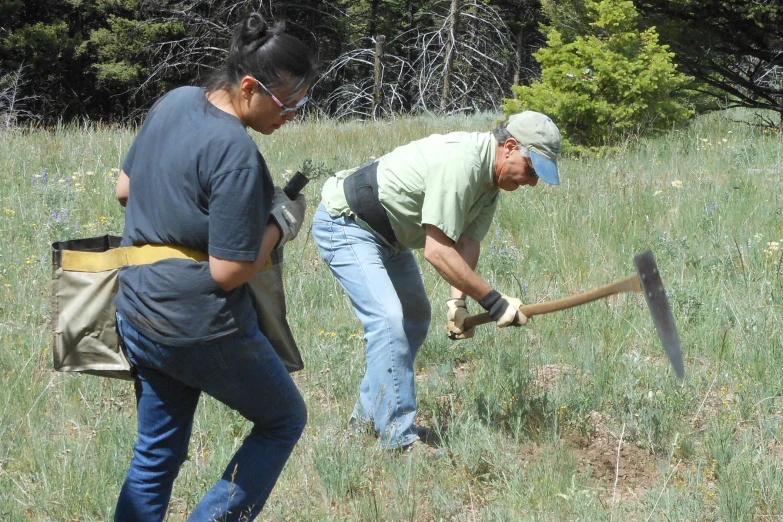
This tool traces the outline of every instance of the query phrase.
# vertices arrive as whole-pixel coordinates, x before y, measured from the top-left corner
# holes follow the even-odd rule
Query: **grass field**
[[[634,274],[633,255],[650,247],[654,251],[679,328],[686,365],[686,380],[677,382],[665,358],[642,296],[625,294],[566,311],[533,318],[527,328],[499,330],[492,325],[481,326],[474,339],[452,343],[443,333],[448,286],[419,255],[434,311],[432,330],[417,359],[419,422],[434,431],[434,451],[410,456],[380,451],[372,434],[347,434],[346,427],[364,367],[362,332],[345,296],[320,259],[307,231],[287,247],[285,272],[290,321],[307,366],[295,378],[309,406],[309,424],[259,520],[558,521],[690,520],[751,521],[783,520],[783,136],[753,125],[751,113],[736,111],[702,116],[686,128],[659,138],[631,143],[612,154],[561,160],[562,184],[503,194],[492,231],[485,240],[479,272],[498,289],[532,303],[563,297]],[[134,134],[128,129],[87,127],[0,134],[0,521],[109,521],[136,439],[132,383],[52,372],[49,325],[50,242],[122,231],[123,210],[114,200],[114,180]],[[298,123],[257,141],[278,182],[309,159],[330,170],[358,165],[399,145],[434,132],[491,129],[497,114],[466,118],[410,119],[366,124]],[[175,487],[168,521],[184,521],[248,432],[248,422],[208,397],[201,399],[189,452]],[[323,178],[305,188],[312,216]]]

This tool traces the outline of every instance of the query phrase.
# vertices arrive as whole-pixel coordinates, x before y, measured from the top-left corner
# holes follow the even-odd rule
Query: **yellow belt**
[[[149,264],[166,259],[189,259],[195,262],[207,261],[209,258],[207,254],[191,248],[168,245],[141,245],[137,246],[115,248],[104,252],[94,252],[65,250],[61,251],[61,266],[63,270],[79,272],[102,272],[120,268],[129,265],[136,265]]]

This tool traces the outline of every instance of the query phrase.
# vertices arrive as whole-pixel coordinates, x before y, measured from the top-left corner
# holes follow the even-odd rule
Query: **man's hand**
[[[270,215],[281,231],[281,236],[276,248],[280,247],[297,236],[303,224],[306,207],[306,201],[304,195],[300,193],[293,202],[285,194],[281,188],[275,186],[275,191],[273,199],[273,207]]]
[[[499,328],[503,328],[509,326],[521,326],[527,324],[528,318],[518,310],[523,305],[520,299],[507,296],[501,294],[495,290],[493,290],[479,301],[482,307],[489,312],[490,317],[496,322]]]
[[[446,327],[447,336],[452,340],[465,339],[472,338],[475,333],[475,327],[464,331],[464,322],[468,315],[465,300],[453,298],[446,301],[448,321]]]

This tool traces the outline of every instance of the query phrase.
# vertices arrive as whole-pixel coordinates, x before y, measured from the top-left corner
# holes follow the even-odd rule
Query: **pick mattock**
[[[678,378],[684,378],[684,368],[679,337],[674,319],[657,265],[651,250],[634,256],[637,274],[592,290],[565,298],[536,304],[522,305],[519,309],[525,316],[530,317],[567,309],[594,301],[608,296],[624,292],[643,292],[654,324],[667,356]],[[467,317],[464,324],[466,330],[492,321],[488,312]]]

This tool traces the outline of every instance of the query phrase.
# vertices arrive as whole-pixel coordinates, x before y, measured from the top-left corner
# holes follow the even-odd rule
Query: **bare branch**
[[[35,120],[40,118],[32,112],[26,109],[26,105],[33,101],[41,99],[42,95],[35,95],[25,94],[24,86],[28,83],[24,78],[23,74],[25,66],[22,64],[15,71],[7,72],[0,70],[0,133],[8,131],[15,127],[20,120]]]

